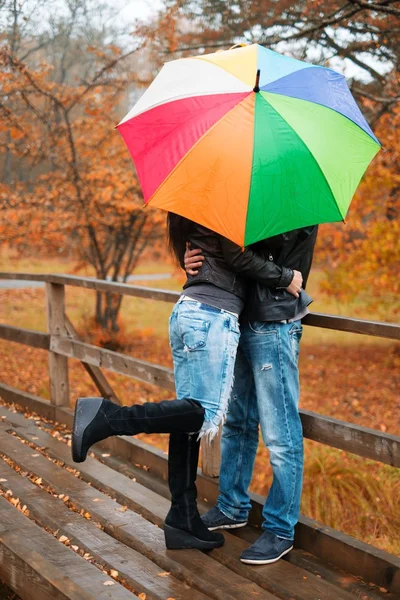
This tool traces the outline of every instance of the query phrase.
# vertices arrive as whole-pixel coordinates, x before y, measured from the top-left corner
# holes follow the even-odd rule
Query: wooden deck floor
[[[395,596],[321,562],[315,557],[297,548],[286,557],[273,565],[254,567],[239,563],[239,553],[258,536],[258,531],[248,526],[233,533],[224,533],[226,541],[224,547],[208,553],[197,551],[169,551],[165,549],[162,524],[169,506],[166,482],[153,479],[147,472],[141,484],[134,479],[134,467],[98,452],[79,467],[72,462],[68,437],[55,433],[49,425],[0,406],[0,578],[25,600],[89,600],[100,599],[131,600],[136,597],[145,600],[242,600],[252,598],[260,600],[350,600],[356,598],[367,600],[394,600]]]

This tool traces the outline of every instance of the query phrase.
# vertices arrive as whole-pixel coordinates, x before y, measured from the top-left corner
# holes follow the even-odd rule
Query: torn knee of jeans
[[[264,364],[261,368],[262,371],[266,371],[272,369],[272,364]]]

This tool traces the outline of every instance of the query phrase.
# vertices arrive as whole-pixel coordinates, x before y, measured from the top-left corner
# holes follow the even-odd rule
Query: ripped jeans
[[[230,313],[203,303],[186,300],[181,298],[174,307],[169,322],[169,336],[173,359],[177,399],[186,398],[196,400],[205,408],[205,419],[200,433],[200,437],[207,435],[211,440],[218,431],[219,424],[225,419],[232,386],[235,361],[240,332],[237,317]]]
[[[248,490],[252,476],[259,439],[258,428],[260,423],[263,440],[270,453],[270,461],[273,472],[273,482],[263,509],[263,528],[283,538],[292,539],[299,514],[302,485],[303,463],[303,447],[302,426],[298,410],[299,392],[298,362],[299,344],[302,333],[301,320],[291,323],[255,322],[241,323],[241,335],[235,370],[235,381],[226,422],[222,432],[219,508],[227,517],[246,522],[251,506]]]

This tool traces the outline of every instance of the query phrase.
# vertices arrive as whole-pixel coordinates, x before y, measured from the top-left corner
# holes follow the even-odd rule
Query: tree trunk
[[[103,329],[109,332],[115,333],[119,331],[118,318],[122,302],[117,294],[114,294],[110,292],[96,292],[96,321],[101,327]]]

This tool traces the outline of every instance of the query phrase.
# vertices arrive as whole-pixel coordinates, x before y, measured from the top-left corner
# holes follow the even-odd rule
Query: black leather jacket
[[[251,249],[243,249],[229,240],[200,225],[194,224],[193,229],[189,236],[189,240],[192,248],[200,248],[205,259],[197,275],[193,276],[188,275],[187,281],[183,287],[186,289],[197,283],[211,283],[216,286],[231,292],[245,300],[249,289],[247,276],[265,286],[272,286],[276,288],[286,288],[291,282],[293,278],[293,269],[278,265],[266,257],[258,255]],[[183,255],[180,259],[181,267],[184,268]]]
[[[285,290],[272,286],[261,285],[257,282],[249,282],[248,293],[242,318],[252,321],[278,321],[290,319],[303,311],[312,301],[311,297],[304,291],[310,271],[317,234],[319,226],[310,226],[283,234],[256,244],[251,247],[261,257],[268,258],[275,263],[301,272],[303,277],[303,288],[298,299]]]

